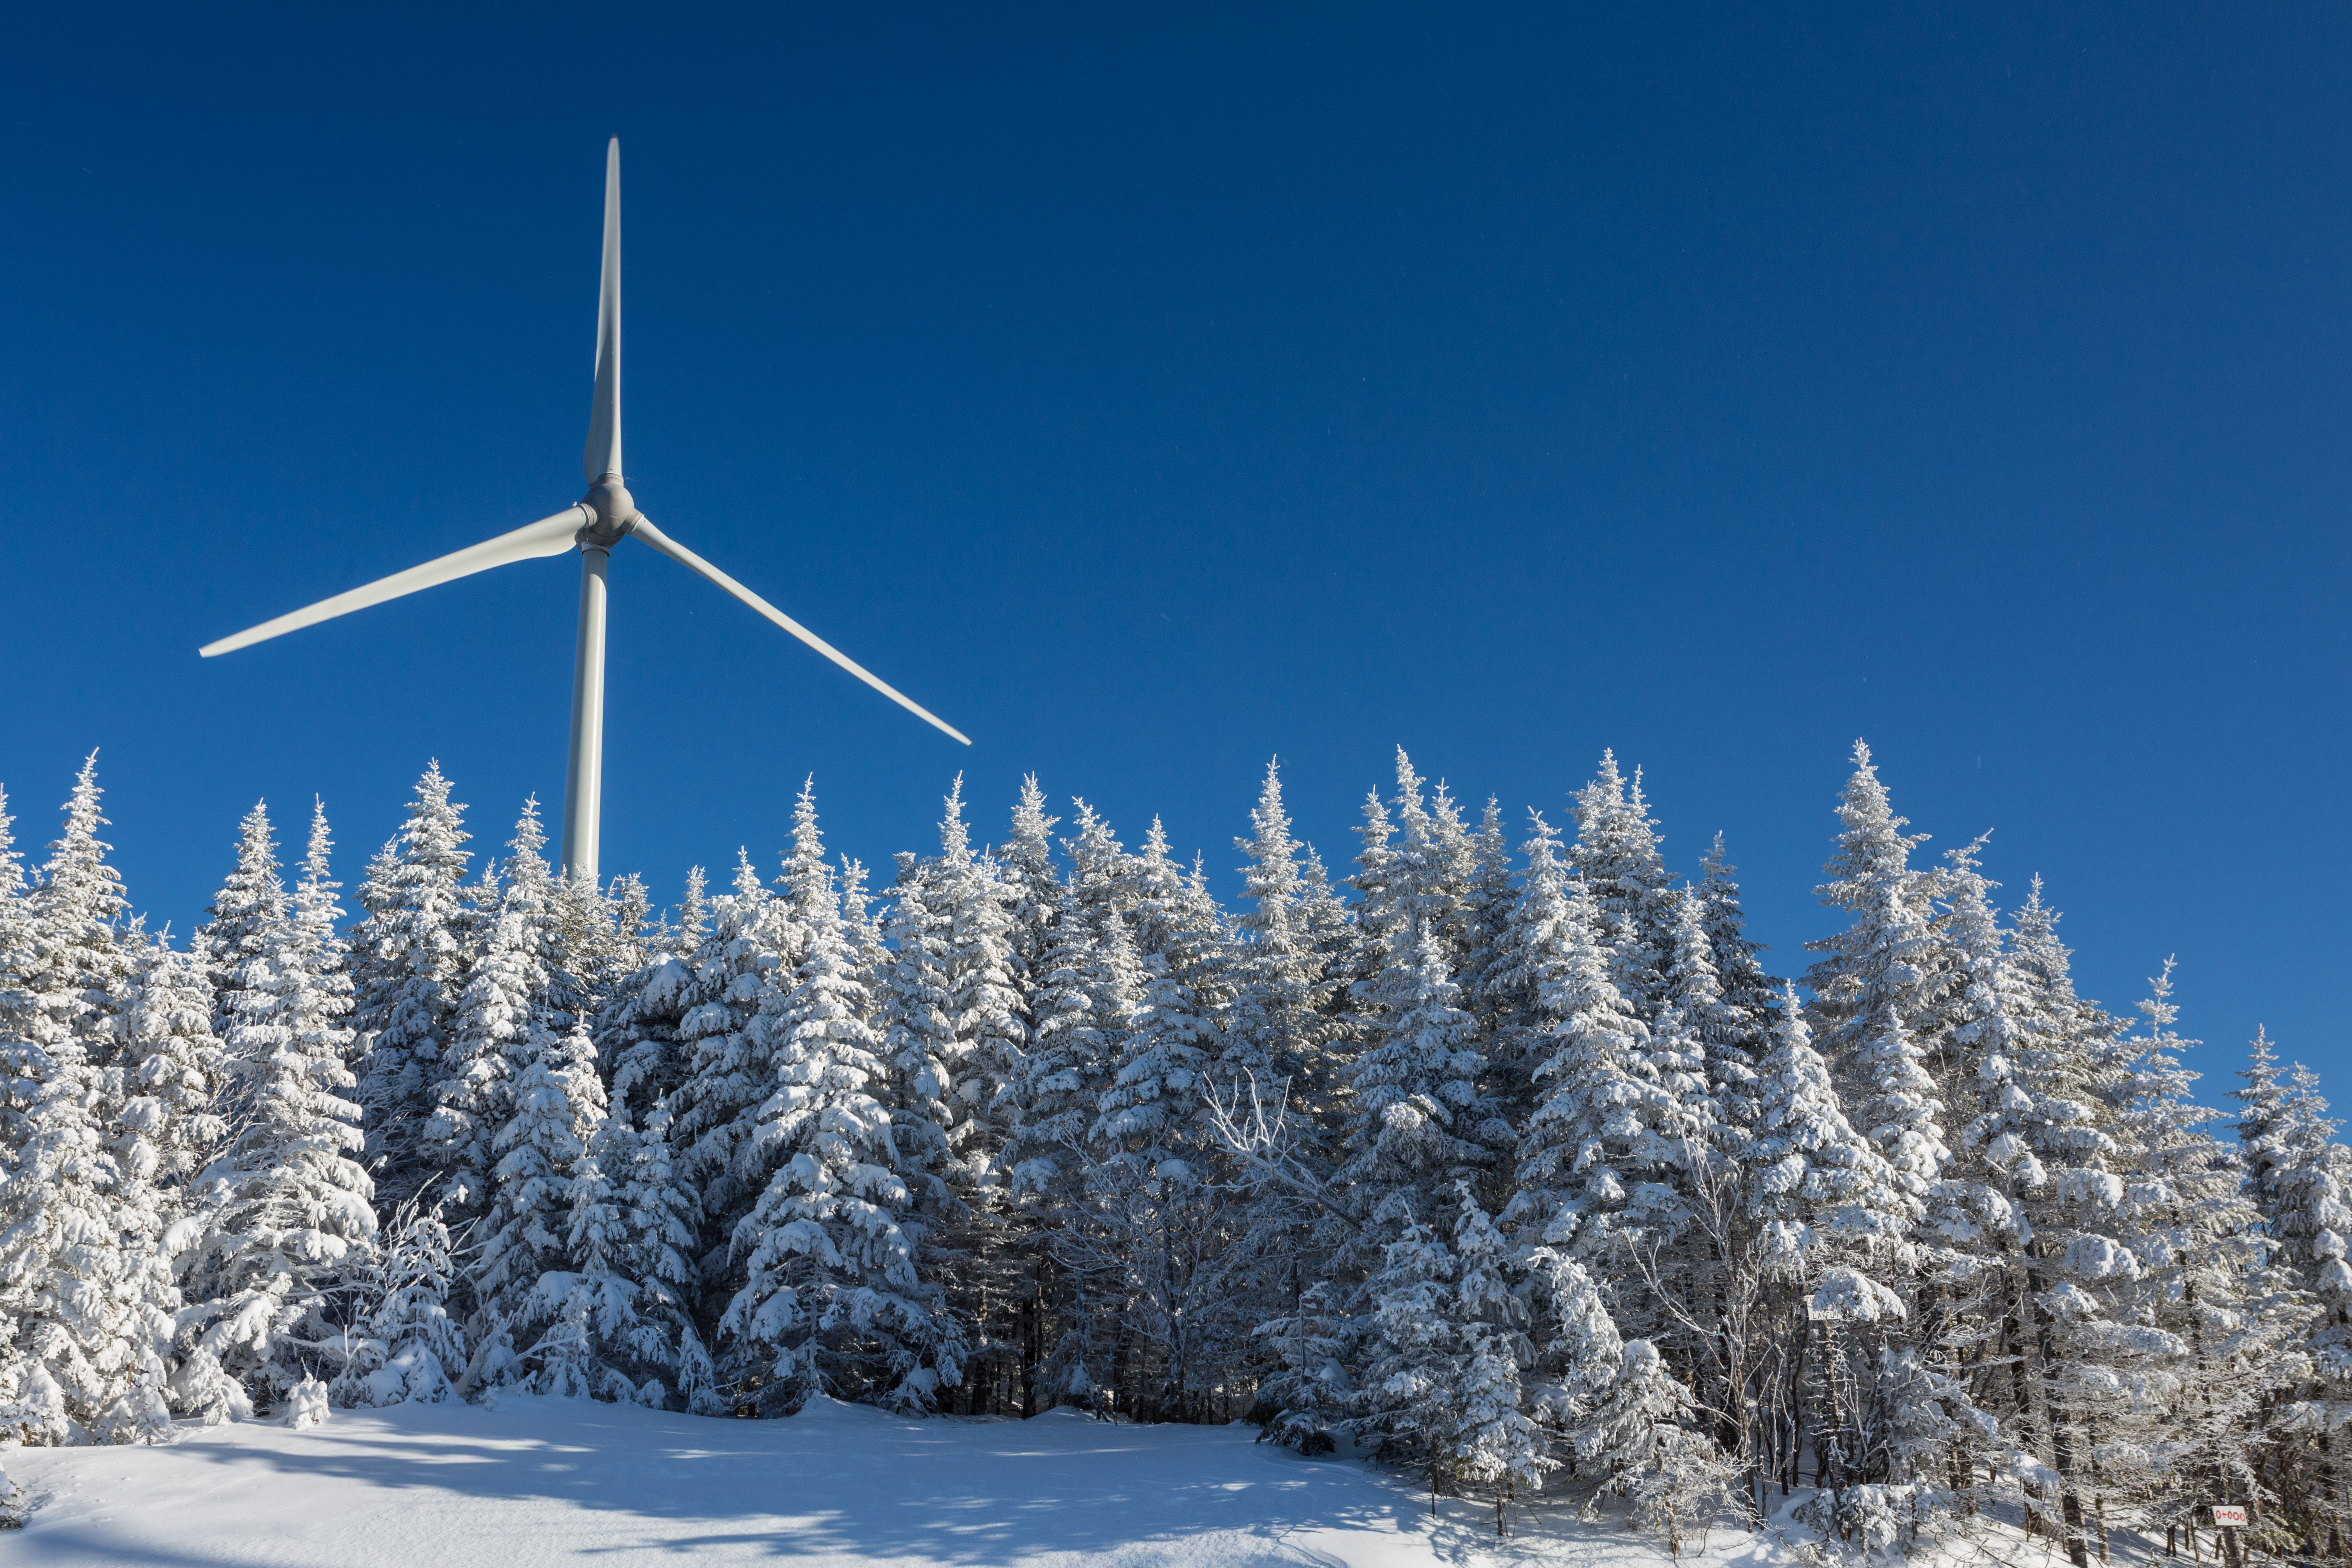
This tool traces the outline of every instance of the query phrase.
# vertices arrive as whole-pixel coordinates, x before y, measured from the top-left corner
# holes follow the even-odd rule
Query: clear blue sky
[[[8,478],[0,773],[36,846],[92,745],[136,901],[185,931],[225,870],[239,812],[265,795],[290,830],[322,793],[352,879],[436,754],[492,845],[531,790],[559,815],[577,575],[569,559],[514,567],[215,661],[197,644],[551,511],[575,498],[589,391],[604,139],[624,143],[629,478],[662,524],[976,737],[959,749],[646,549],[615,552],[604,860],[672,895],[688,863],[773,857],[800,778],[814,771],[834,842],[878,864],[929,835],[957,768],[994,833],[1024,770],[1099,804],[1133,841],[1154,812],[1223,873],[1268,755],[1281,752],[1301,825],[1336,864],[1397,742],[1466,796],[1564,812],[1604,745],[1644,769],[1679,869],[1723,829],[1780,969],[1801,971],[1849,743],[1866,735],[1902,809],[1943,848],[1989,827],[2009,896],[2046,877],[2088,993],[2126,1010],[2168,952],[2207,1069],[2227,1075],[2257,1021],[2346,1090],[2346,512],[2352,495],[2352,11],[2108,6],[1331,8],[547,8],[14,9],[1,24],[0,460]]]

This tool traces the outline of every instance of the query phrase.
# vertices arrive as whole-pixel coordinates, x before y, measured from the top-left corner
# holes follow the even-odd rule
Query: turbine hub
[[[582,549],[609,549],[632,531],[640,514],[621,474],[608,472],[591,487],[580,505],[590,513],[590,521],[580,530],[578,540]]]

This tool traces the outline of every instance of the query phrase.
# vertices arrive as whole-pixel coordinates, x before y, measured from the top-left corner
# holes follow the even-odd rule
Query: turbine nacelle
[[[583,468],[592,483],[582,501],[547,518],[204,646],[200,654],[211,658],[362,608],[508,563],[577,552],[583,555],[582,593],[563,832],[563,863],[568,873],[595,880],[599,836],[605,591],[609,552],[625,538],[635,537],[734,596],[849,673],[963,744],[968,738],[884,682],[719,569],[663,532],[638,508],[621,472],[620,346],[620,226],[617,137],[608,148],[594,387]]]
[[[621,475],[608,472],[591,487],[579,504],[590,516],[578,533],[581,549],[609,549],[632,531],[642,516]]]

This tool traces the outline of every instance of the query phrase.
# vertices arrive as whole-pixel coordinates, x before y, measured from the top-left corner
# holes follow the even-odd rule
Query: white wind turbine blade
[[[632,529],[633,535],[718,585],[865,683],[961,743],[971,745],[969,738],[882,680],[698,554],[668,538],[640,511]]]
[[[621,293],[620,254],[620,194],[617,137],[611,139],[608,151],[594,387],[590,428],[583,454],[584,475],[592,485],[607,474],[623,473],[620,402]]]
[[[576,506],[545,519],[300,609],[201,647],[200,654],[209,658],[360,609],[508,563],[565,553],[573,548],[574,535],[588,519],[585,510]]]

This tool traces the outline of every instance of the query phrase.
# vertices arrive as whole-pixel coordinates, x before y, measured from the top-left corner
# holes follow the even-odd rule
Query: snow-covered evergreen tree
[[[1321,949],[1308,918],[1308,889],[1302,857],[1310,850],[1294,838],[1282,795],[1278,763],[1270,761],[1252,818],[1253,835],[1234,842],[1246,858],[1244,888],[1254,907],[1234,922],[1242,951],[1234,963],[1237,991],[1218,1076],[1228,1085],[1245,1077],[1257,1080],[1266,1095],[1284,1086],[1300,1109],[1329,1107],[1338,1092],[1341,1067],[1334,1048],[1339,1031],[1333,1012],[1339,985],[1330,973],[1330,954]]]
[[[214,988],[197,954],[171,949],[165,935],[145,948],[119,1012],[119,1060],[123,1099],[113,1152],[126,1168],[168,1190],[183,1189],[227,1131],[223,1111],[229,1075],[226,1051],[213,1031]]]
[[[1580,1474],[1591,1471],[1600,1494],[1631,1498],[1634,1522],[1663,1538],[1674,1556],[1680,1556],[1687,1531],[1705,1525],[1722,1505],[1729,1478],[1728,1468],[1700,1426],[1690,1390],[1674,1376],[1652,1342],[1638,1339],[1625,1342],[1620,1373],[1603,1399],[1580,1426],[1575,1438]]]
[[[733,1291],[726,1278],[734,1228],[765,1188],[768,1173],[756,1143],[759,1113],[773,1092],[775,1037],[760,1022],[763,1008],[772,1013],[786,994],[806,936],[793,919],[789,901],[775,898],[740,852],[731,892],[713,901],[713,930],[690,961],[691,984],[677,1000],[686,1009],[677,1027],[688,1057],[688,1070],[670,1098],[672,1142],[681,1180],[699,1194],[702,1215],[700,1287],[711,1292],[713,1312]]]
[[[1833,879],[1818,889],[1824,902],[1853,916],[1847,931],[1808,946],[1822,954],[1808,976],[1823,1026],[1822,1043],[1853,1121],[1874,1140],[1908,1193],[1923,1200],[1934,1189],[1950,1156],[1940,1101],[1921,1030],[1937,1010],[1931,985],[1932,877],[1909,867],[1909,852],[1925,839],[1902,834],[1906,820],[1895,816],[1866,745],[1857,741],[1853,754],[1854,769],[1841,798],[1839,851],[1826,868]]]
[[[235,1026],[229,1000],[241,986],[240,975],[246,965],[261,956],[271,931],[285,914],[285,890],[265,802],[257,802],[240,823],[235,866],[207,910],[208,920],[196,930],[194,950],[200,958],[215,996],[213,1026],[224,1036]]]
[[[342,1405],[383,1406],[410,1402],[436,1403],[452,1398],[470,1360],[465,1334],[450,1310],[451,1295],[461,1266],[460,1252],[437,1205],[425,1207],[429,1192],[403,1200],[382,1226],[376,1259],[356,1279],[354,1353],[348,1356],[331,1394]]]
[[[0,1014],[0,1063],[10,1116],[8,1142],[0,1147],[0,1431],[27,1443],[153,1441],[168,1426],[164,1363],[177,1298],[162,1249],[163,1216],[154,1185],[112,1152],[121,1082],[113,1069],[115,1011],[138,959],[126,942],[120,877],[106,861],[94,754],[83,765],[67,806],[66,823],[35,888],[0,930],[5,1014]],[[14,883],[15,861],[0,858],[0,876]]]
[[[488,1205],[482,1225],[477,1282],[482,1350],[473,1381],[517,1384],[543,1392],[593,1394],[605,1391],[579,1384],[575,1358],[546,1354],[539,1342],[570,1286],[573,1174],[605,1110],[590,1034],[580,1021],[562,1033],[535,1019],[526,1037],[532,1053],[511,1080],[509,1114],[495,1136]],[[566,1277],[550,1287],[548,1276]]]
[[[1628,784],[1612,752],[1604,752],[1595,778],[1574,795],[1578,831],[1568,862],[1595,902],[1598,935],[1610,954],[1611,978],[1622,997],[1645,1024],[1654,1023],[1664,1000],[1666,972],[1672,959],[1676,899],[1638,774]]]
[[[471,956],[466,950],[465,871],[469,858],[460,805],[450,801],[451,786],[435,762],[418,781],[401,831],[372,859],[358,895],[363,916],[352,938],[352,971],[356,990],[352,1026],[358,1032],[362,1064],[359,1100],[364,1108],[368,1161],[386,1205],[397,1206],[443,1166],[428,1146],[425,1130],[435,1107],[432,1088],[448,1075],[445,1058],[457,1037],[457,1015]]]
[[[656,1102],[642,1130],[633,1125],[625,1108],[615,1108],[596,1130],[586,1154],[572,1167],[569,1245],[574,1273],[542,1275],[536,1315],[550,1324],[531,1351],[541,1384],[553,1391],[658,1405],[676,1400],[702,1414],[719,1413],[712,1365],[689,1311],[690,1255],[696,1244],[694,1197],[677,1182],[668,1157],[667,1105]]]
[[[315,812],[302,876],[288,913],[267,932],[262,952],[238,967],[231,1050],[244,1121],[231,1142],[196,1179],[196,1209],[180,1261],[182,1287],[191,1306],[180,1317],[176,1341],[183,1356],[207,1358],[236,1378],[257,1405],[276,1403],[310,1377],[340,1375],[351,1347],[341,1298],[373,1261],[376,1223],[372,1180],[357,1160],[363,1142],[349,1067],[351,988],[330,861],[331,843],[323,810]]]
[[[2058,1298],[2064,1285],[2048,1286],[2070,1400],[2089,1426],[2085,1488],[2124,1485],[2147,1498],[2165,1523],[2191,1522],[2210,1499],[2257,1500],[2263,1423],[2273,1385],[2269,1367],[2295,1337],[2291,1324],[2262,1306],[2285,1282],[2270,1267],[2261,1219],[2234,1138],[2225,1142],[2210,1130],[2221,1113],[2195,1102],[2196,1074],[2180,1058],[2194,1043],[2176,1034],[2169,960],[2140,1007],[2143,1031],[2115,1047],[2128,1063],[2113,1093],[2115,1152],[2106,1163],[2122,1182],[2103,1237],[2053,1235],[2046,1223],[2037,1247],[2066,1282],[2111,1294],[2117,1328],[2084,1346],[2065,1342],[2084,1331]],[[2118,1260],[2108,1269],[2084,1267],[2111,1245]],[[2021,948],[2030,941],[2021,916]]]
[[[2348,1493],[2345,1443],[2352,1426],[2352,1267],[2347,1263],[2347,1240],[2352,1240],[2352,1150],[2342,1143],[2315,1075],[2298,1064],[2281,1076],[2267,1037],[2258,1029],[2242,1091],[2239,1131],[2250,1195],[2259,1206],[2277,1266],[2291,1288],[2268,1302],[2264,1317],[2285,1329],[2287,1352],[2272,1363],[2261,1478],[2310,1551],[2342,1552],[2352,1500]]]
[[[1603,943],[1601,912],[1583,881],[1544,889],[1550,908],[1524,912],[1531,971],[1542,987],[1533,1001],[1542,1021],[1531,1083],[1540,1100],[1519,1136],[1516,1192],[1506,1213],[1549,1245],[1567,1247],[1587,1260],[1603,1259],[1619,1245],[1647,1247],[1680,1230],[1686,1211],[1676,1178],[1706,1152],[1705,1106],[1678,1099],[1662,1081],[1650,1047],[1650,1032],[1613,981],[1612,950]],[[1601,1268],[1603,1279],[1622,1277],[1622,1262]]]
[[[439,1053],[439,1077],[430,1085],[433,1111],[424,1129],[421,1152],[455,1216],[471,1218],[484,1213],[493,1195],[495,1171],[502,1157],[497,1143],[513,1110],[516,1079],[535,1064],[552,1040],[561,1040],[571,1005],[580,1000],[576,986],[559,966],[556,886],[540,852],[545,842],[534,800],[526,801],[489,928],[467,971],[448,1042]]]
[[[1427,1472],[1433,1497],[1451,1483],[1494,1489],[1499,1531],[1511,1494],[1536,1491],[1559,1463],[1522,1373],[1538,1360],[1529,1332],[1536,1303],[1526,1257],[1508,1244],[1466,1181],[1457,1181],[1434,1226],[1418,1221],[1406,1194],[1395,1194],[1381,1211],[1396,1231],[1366,1289],[1373,1323],[1372,1349],[1350,1431],[1377,1439],[1383,1452],[1415,1457]]]
[[[1370,1045],[1351,1064],[1352,1114],[1344,1141],[1346,1159],[1335,1176],[1336,1184],[1354,1194],[1359,1212],[1371,1215],[1392,1194],[1409,1194],[1415,1213],[1434,1212],[1438,1197],[1458,1179],[1491,1163],[1496,1152],[1474,1140],[1481,1126],[1476,1117],[1484,1060],[1475,1048],[1475,1023],[1459,1006],[1460,990],[1449,972],[1441,938],[1415,925],[1395,944],[1399,952],[1379,983],[1380,1025]]]
[[[1059,819],[1045,813],[1045,798],[1034,773],[1025,775],[1012,817],[1012,833],[1000,856],[1005,880],[1012,892],[1010,941],[1026,999],[1043,977],[1042,966],[1055,935],[1055,929],[1066,902],[1051,835]]]
[[[737,1226],[733,1244],[743,1258],[744,1279],[721,1320],[724,1332],[760,1350],[767,1364],[761,1405],[793,1409],[817,1394],[877,1399],[898,1407],[921,1409],[961,1379],[961,1335],[939,1290],[916,1272],[921,1229],[908,1187],[897,1172],[889,1111],[877,1096],[887,1077],[866,1017],[870,1008],[837,913],[812,897],[810,946],[775,1026],[776,1089],[761,1113],[758,1142],[773,1174],[754,1207]]]

